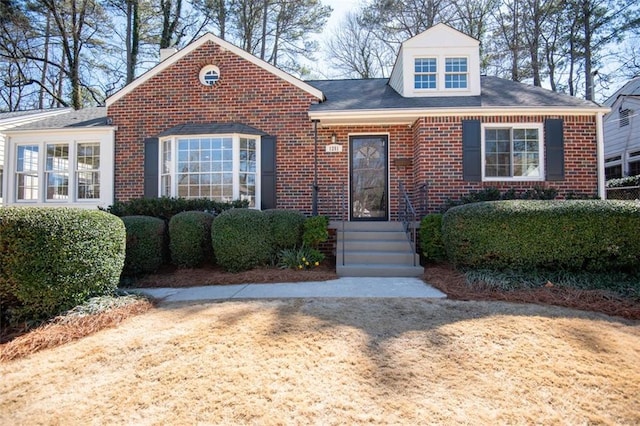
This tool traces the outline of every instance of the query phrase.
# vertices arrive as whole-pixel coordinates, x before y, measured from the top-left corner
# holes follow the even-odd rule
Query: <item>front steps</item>
[[[343,223],[337,222],[336,272],[340,276],[365,277],[414,277],[421,276],[424,271],[419,262],[419,255],[413,251],[405,233],[401,222],[345,222],[343,231]]]

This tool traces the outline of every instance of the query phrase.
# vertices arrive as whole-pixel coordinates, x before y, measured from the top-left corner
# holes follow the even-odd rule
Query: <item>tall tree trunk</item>
[[[48,68],[49,56],[51,25],[51,16],[50,12],[47,12],[45,32],[44,48],[44,59],[42,67],[41,80],[43,86],[46,80]],[[44,109],[44,99],[46,91],[42,85],[39,90],[38,103],[38,109]]]
[[[262,23],[262,30],[261,43],[260,58],[265,61],[266,51],[267,27],[268,9],[269,1],[267,0],[263,0]]]

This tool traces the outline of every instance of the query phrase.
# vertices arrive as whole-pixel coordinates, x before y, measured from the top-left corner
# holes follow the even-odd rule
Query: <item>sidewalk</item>
[[[264,283],[258,284],[223,285],[176,288],[149,288],[131,289],[131,292],[140,293],[167,302],[175,302],[219,300],[299,298],[446,298],[445,294],[416,278],[382,278],[360,277],[343,277],[335,280],[311,282],[268,284]]]

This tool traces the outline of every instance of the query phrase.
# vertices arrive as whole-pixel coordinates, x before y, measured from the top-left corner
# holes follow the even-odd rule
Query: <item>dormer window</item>
[[[468,71],[467,58],[456,57],[458,58],[445,58],[445,89],[466,89],[468,86]]]
[[[414,68],[415,72],[414,77],[414,89],[436,89],[437,85],[437,62],[436,58],[416,58],[414,62]]]

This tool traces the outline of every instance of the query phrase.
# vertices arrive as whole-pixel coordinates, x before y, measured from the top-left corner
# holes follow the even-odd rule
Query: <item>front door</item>
[[[350,136],[350,202],[351,220],[388,220],[388,137],[384,135],[377,135],[373,136]]]

